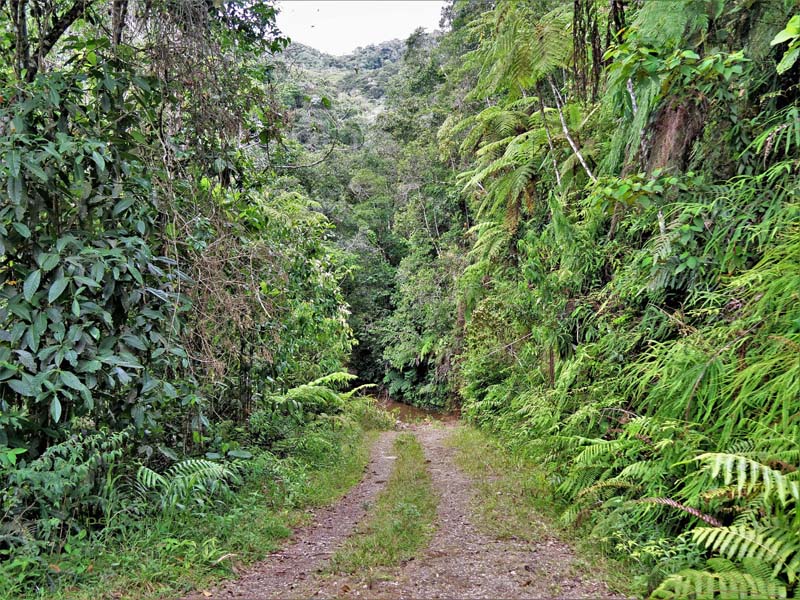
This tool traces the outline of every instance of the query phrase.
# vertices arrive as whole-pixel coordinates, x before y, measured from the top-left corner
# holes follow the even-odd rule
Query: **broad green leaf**
[[[120,367],[115,367],[113,371],[116,375],[121,384],[126,385],[130,383],[131,379],[130,375]]]
[[[33,321],[32,329],[34,334],[37,338],[43,335],[47,328],[48,320],[47,315],[45,311],[39,311],[36,315]]]
[[[35,393],[31,386],[26,382],[22,380],[18,379],[14,379],[6,382],[13,391],[20,395],[29,397],[35,395]]]
[[[58,252],[62,252],[69,244],[74,244],[77,240],[71,235],[66,235],[56,240],[56,248]]]
[[[776,69],[779,74],[782,74],[790,69],[794,64],[797,60],[800,55],[800,46],[798,46],[786,52],[778,65]]]
[[[60,371],[59,376],[60,380],[67,386],[73,389],[80,391],[86,387],[84,385],[76,375],[68,371]]]
[[[772,40],[769,45],[773,46],[783,43],[800,35],[800,15],[795,15],[790,20],[784,30],[780,31]]]
[[[23,339],[32,352],[37,352],[39,348],[40,342],[40,337],[35,331],[34,327],[27,328],[27,330]]]
[[[232,450],[228,451],[227,455],[232,458],[249,459],[253,457],[251,452],[244,450],[238,449],[236,450]]]
[[[102,155],[98,152],[92,152],[92,159],[97,166],[97,167],[101,172],[106,170],[106,162]]]
[[[41,280],[41,270],[38,269],[31,272],[26,279],[23,286],[23,293],[24,297],[28,302],[32,301],[34,294],[38,291]]]
[[[141,339],[137,336],[130,334],[126,334],[121,336],[121,340],[127,345],[141,351],[146,351],[147,347]]]
[[[17,178],[20,172],[21,158],[20,152],[17,150],[10,150],[7,154],[6,160],[6,164],[8,168],[10,176],[13,178]]]
[[[117,216],[132,206],[135,200],[134,198],[126,198],[119,201],[115,206],[113,210],[113,215]]]
[[[23,364],[29,371],[34,372],[36,371],[36,366],[33,355],[29,352],[24,350],[16,350],[15,352],[19,358],[19,362]]]
[[[105,265],[101,262],[97,262],[92,265],[90,274],[92,279],[97,282],[99,282],[102,280],[105,270]]]
[[[31,173],[37,177],[40,181],[45,182],[49,179],[46,173],[37,162],[31,161],[26,161],[26,168],[27,172]]]
[[[153,288],[148,287],[147,290],[158,298],[165,302],[169,302],[169,298],[168,296],[164,291]]]
[[[62,406],[60,401],[57,396],[53,396],[51,400],[49,411],[51,417],[55,423],[58,423],[61,417],[62,413]]]
[[[60,258],[57,254],[48,253],[40,255],[38,262],[43,272],[49,272],[58,265]]]
[[[55,280],[51,286],[48,295],[48,303],[52,304],[65,290],[69,283],[69,279],[65,277],[62,277]]]
[[[25,224],[18,222],[14,222],[13,225],[14,229],[24,238],[27,239],[31,237],[31,232],[29,228]]]
[[[144,408],[140,403],[132,409],[131,414],[133,418],[134,422],[137,427],[142,427],[144,420]]]
[[[82,364],[79,370],[83,372],[93,373],[99,371],[102,366],[101,362],[97,360],[91,360]]]
[[[163,455],[174,461],[180,460],[177,455],[173,450],[162,445],[158,445],[158,449]]]
[[[90,278],[83,276],[79,276],[75,275],[74,279],[78,284],[86,286],[92,288],[97,288],[101,287],[96,281]]]
[[[134,265],[129,265],[128,268],[129,271],[133,277],[140,285],[144,285],[144,281],[140,271]]]

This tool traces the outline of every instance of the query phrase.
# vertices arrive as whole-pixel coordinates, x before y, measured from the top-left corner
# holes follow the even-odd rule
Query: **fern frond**
[[[640,487],[630,482],[614,479],[612,480],[602,481],[583,489],[575,496],[577,500],[589,495],[596,495],[597,493],[607,489],[636,489]]]
[[[763,497],[768,498],[774,491],[784,507],[789,500],[800,501],[800,485],[798,481],[768,466],[744,456],[724,453],[706,453],[697,457],[697,461],[703,463],[705,469],[710,469],[712,478],[722,477],[726,486],[735,481],[739,496],[746,490],[751,493],[758,485],[763,489]]]
[[[653,498],[645,498],[635,501],[637,503],[642,503],[657,504],[672,507],[694,516],[715,527],[721,527],[722,523],[711,515],[708,515],[695,508],[687,506],[670,498],[660,497],[655,497]]]
[[[347,400],[351,398],[357,394],[367,389],[378,388],[377,384],[373,384],[364,384],[356,387],[349,391],[345,393],[340,394],[342,399]]]
[[[165,489],[168,484],[166,479],[162,475],[143,465],[137,470],[136,479],[137,483],[146,490]]]
[[[623,438],[612,440],[604,440],[584,448],[577,456],[574,461],[575,466],[586,465],[594,465],[599,459],[608,457],[619,453],[624,450],[639,446],[642,442]]]
[[[322,386],[336,389],[345,385],[353,381],[359,377],[347,372],[339,371],[341,372],[335,372],[321,377],[307,384],[307,385],[312,386],[322,387]]]
[[[657,589],[651,594],[651,599],[665,600],[670,599],[768,599],[787,598],[787,587],[776,580],[756,578],[749,574],[738,571],[728,571],[713,573],[707,571],[691,570],[684,570],[665,579]]]
[[[785,572],[789,582],[793,583],[800,568],[800,533],[789,529],[763,529],[757,530],[744,526],[698,528],[693,531],[693,539],[699,543],[731,560],[755,559],[773,564],[773,575]]]

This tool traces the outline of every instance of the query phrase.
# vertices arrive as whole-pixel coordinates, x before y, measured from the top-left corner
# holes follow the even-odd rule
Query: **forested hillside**
[[[792,0],[500,0],[451,0],[443,11],[440,33],[423,31],[335,58],[281,36],[272,4],[239,0],[210,3],[17,1],[1,2],[0,127],[0,480],[0,594],[29,597],[132,585],[147,573],[146,593],[169,594],[226,572],[230,553],[254,561],[292,525],[289,510],[332,501],[357,480],[365,464],[365,430],[392,424],[366,394],[379,393],[422,408],[453,411],[539,470],[537,482],[567,529],[624,565],[634,595],[646,597],[795,597],[800,569],[800,78],[800,11]]]

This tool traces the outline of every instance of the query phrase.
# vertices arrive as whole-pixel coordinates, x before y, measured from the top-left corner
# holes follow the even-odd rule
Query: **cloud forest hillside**
[[[78,2],[1,2],[0,89],[0,481],[0,594],[33,597],[109,588],[176,594],[230,570],[230,553],[255,561],[287,531],[291,510],[334,499],[364,469],[365,430],[388,425],[369,393],[436,410],[454,409],[525,463],[537,465],[536,492],[560,513],[564,529],[623,563],[635,595],[655,598],[796,597],[800,567],[800,72],[800,12],[789,0],[687,0],[640,2],[597,0],[452,0],[444,6],[440,34],[423,32],[337,58],[288,41],[276,27],[272,3]]]
[[[455,2],[444,17],[450,29],[440,38],[412,37],[387,93],[386,107],[368,131],[358,155],[342,156],[304,182],[309,190],[325,189],[338,177],[337,201],[320,200],[336,224],[342,246],[357,254],[351,283],[345,283],[358,344],[349,364],[368,380],[381,380],[392,395],[421,406],[460,405],[463,416],[544,465],[567,524],[580,529],[611,554],[632,559],[643,590],[661,597],[794,594],[800,550],[797,524],[798,390],[798,253],[798,18],[789,2],[685,1],[634,4],[581,2]]]

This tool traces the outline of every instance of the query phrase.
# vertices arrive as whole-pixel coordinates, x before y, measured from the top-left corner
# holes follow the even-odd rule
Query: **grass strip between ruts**
[[[438,500],[432,486],[422,447],[414,435],[405,433],[399,435],[394,444],[396,463],[385,488],[380,494],[366,521],[342,546],[331,559],[329,572],[356,574],[377,567],[389,567],[398,565],[414,557],[418,550],[427,546],[433,534]]]

